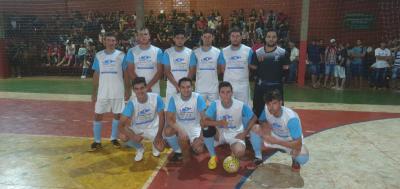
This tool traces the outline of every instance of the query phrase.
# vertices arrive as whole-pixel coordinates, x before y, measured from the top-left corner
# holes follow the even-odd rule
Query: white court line
[[[158,173],[163,166],[164,168],[166,164],[168,159],[169,154],[173,151],[172,150],[168,150],[170,151],[167,151],[166,155],[162,160],[161,158],[160,162],[149,178],[147,180],[143,186],[142,189],[147,189],[153,181]]]
[[[285,105],[291,108],[297,109],[314,110],[324,110],[347,111],[372,112],[400,113],[400,105],[380,105],[358,104],[329,103],[304,102],[297,102],[285,101]],[[13,99],[39,100],[44,101],[70,101],[87,102],[91,102],[91,95],[60,94],[36,93],[31,93],[9,92],[0,92],[0,98]]]

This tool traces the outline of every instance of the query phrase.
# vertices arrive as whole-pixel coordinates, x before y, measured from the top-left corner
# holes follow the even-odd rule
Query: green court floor
[[[370,104],[393,105],[400,105],[400,93],[392,91],[374,91],[370,89],[337,91],[328,89],[314,89],[307,87],[298,87],[295,85],[286,85],[284,91],[284,97],[286,101],[307,102],[343,103],[350,104]],[[75,77],[29,77],[31,78],[13,79],[0,79],[0,91],[7,92],[19,92],[42,93],[69,94],[82,94],[89,95],[92,91],[92,79],[87,79],[83,80]],[[165,82],[161,81],[161,94],[165,94]]]

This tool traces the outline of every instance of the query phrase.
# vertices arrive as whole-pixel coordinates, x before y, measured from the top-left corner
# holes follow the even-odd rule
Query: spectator
[[[334,75],[335,75],[336,84],[334,88],[335,89],[339,90],[343,90],[344,88],[346,78],[345,69],[346,62],[349,57],[348,56],[347,49],[342,45],[344,44],[339,44],[338,53],[338,58],[337,63],[335,67],[335,71]],[[339,84],[340,80],[341,78],[341,84]]]
[[[353,47],[351,55],[352,59],[351,64],[351,71],[353,86],[357,88],[361,88],[362,86],[362,73],[363,59],[365,56],[365,50],[362,44],[361,40],[358,39],[355,47]]]
[[[325,53],[325,72],[324,87],[327,88],[333,86],[334,81],[333,81],[335,66],[337,62],[337,54],[338,52],[335,39],[331,39],[330,41],[330,45],[326,48]],[[330,78],[330,84],[328,87],[327,82]]]
[[[299,51],[296,47],[294,42],[289,42],[290,56],[289,61],[290,59],[289,70],[289,76],[287,82],[292,83],[292,82],[296,82],[297,75],[297,71],[299,58]]]
[[[381,42],[379,48],[375,49],[375,52],[376,62],[371,66],[374,70],[374,83],[375,89],[381,89],[384,87],[385,83],[384,84],[389,64],[388,62],[391,58],[391,53],[389,49],[387,47],[386,49],[386,44],[385,42]]]

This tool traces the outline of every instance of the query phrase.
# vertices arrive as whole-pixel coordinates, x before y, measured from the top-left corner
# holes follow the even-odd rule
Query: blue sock
[[[94,140],[96,143],[100,143],[101,141],[101,133],[102,125],[101,121],[94,121],[93,124]]]
[[[262,159],[261,146],[262,141],[260,136],[255,133],[251,131],[250,134],[250,141],[252,145],[255,155],[256,158],[261,159]]]
[[[130,147],[132,147],[136,149],[136,150],[144,147],[143,146],[141,143],[138,143],[131,140],[129,140],[124,144]]]
[[[301,165],[303,165],[308,162],[309,158],[309,154],[301,154],[303,155],[298,155],[295,159],[296,163],[297,162]]]
[[[119,120],[113,119],[112,124],[112,128],[111,135],[110,139],[113,140],[118,139],[118,128]]]
[[[215,156],[216,156],[216,154],[214,144],[214,137],[204,137],[204,142],[208,151],[210,155],[210,157]]]
[[[177,153],[181,153],[181,150],[179,145],[178,140],[176,135],[172,135],[174,136],[165,137],[168,143],[173,150],[173,151]]]

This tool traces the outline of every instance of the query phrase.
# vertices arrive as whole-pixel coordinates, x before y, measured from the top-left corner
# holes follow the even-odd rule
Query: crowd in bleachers
[[[34,16],[8,15],[8,25],[6,34],[8,41],[7,47],[9,60],[14,76],[21,77],[22,73],[26,75],[33,74],[69,74],[76,75],[82,72],[82,78],[86,78],[95,52],[103,48],[102,41],[103,35],[107,32],[117,32],[119,37],[117,48],[126,52],[130,48],[136,44],[135,26],[136,22],[136,15],[121,11],[107,13],[89,11],[86,15],[76,11],[67,16],[57,12],[45,19]],[[212,10],[207,13],[191,11],[190,13],[181,13],[176,11],[155,13],[150,10],[145,16],[145,26],[149,28],[153,44],[164,50],[172,45],[173,30],[184,29],[188,37],[186,47],[195,48],[199,46],[201,33],[206,29],[212,29],[215,33],[214,47],[223,47],[229,44],[227,33],[231,27],[239,27],[242,31],[242,43],[251,47],[255,50],[263,46],[265,31],[276,30],[280,39],[279,44],[291,53],[291,66],[285,78],[286,82],[296,82],[297,75],[298,51],[294,42],[290,43],[289,36],[289,17],[283,13],[271,11],[266,12],[262,9],[246,12],[242,9],[233,10],[228,18],[223,18],[218,10]],[[380,49],[379,44],[366,46],[360,42],[351,43],[333,40],[333,44],[329,40],[327,44],[322,40],[313,40],[308,47],[307,76],[311,81],[311,86],[315,88],[325,87],[341,90],[345,88],[359,88],[369,83],[369,86],[379,88],[388,88],[390,83],[393,88],[398,88],[396,82],[398,78],[399,57],[400,39],[394,39],[386,42],[386,48],[391,52],[386,69],[376,68],[376,49]]]

